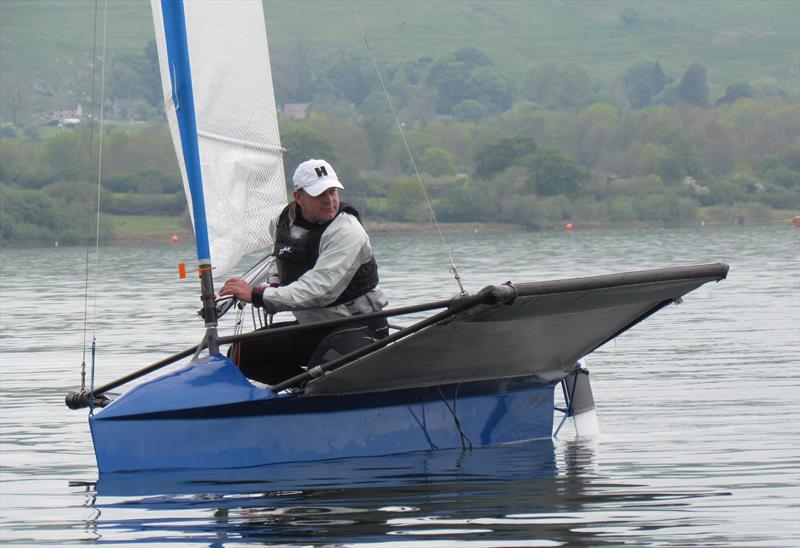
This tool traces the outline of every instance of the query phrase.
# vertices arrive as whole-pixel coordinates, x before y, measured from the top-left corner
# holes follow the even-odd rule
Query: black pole
[[[449,299],[376,312],[355,316],[344,317],[337,319],[263,330],[244,334],[224,337],[217,337],[215,324],[206,328],[212,329],[217,348],[222,345],[242,341],[265,338],[291,332],[357,323],[373,318],[396,316],[442,308],[446,307],[453,303],[454,299]],[[182,359],[191,356],[206,346],[209,339],[207,335],[201,344],[191,347],[123,377],[94,389],[93,394],[96,399],[101,398],[104,393]],[[89,390],[82,390],[78,392],[69,392],[65,399],[66,405],[71,409],[81,409],[89,406],[90,394]],[[206,310],[204,301],[204,311]],[[213,299],[211,303],[213,308]]]
[[[217,342],[221,345],[237,342],[263,338],[288,332],[309,330],[346,325],[356,323],[362,323],[366,320],[397,316],[449,307],[459,299],[444,300],[386,310],[316,322],[274,328],[237,335],[218,337]]]
[[[201,288],[201,297],[203,313],[202,315],[205,321],[206,333],[204,341],[207,345],[210,354],[215,354],[219,353],[219,346],[217,334],[217,319],[214,295],[212,268],[210,263],[202,263],[199,265]]]
[[[487,286],[477,294],[460,297],[452,300],[447,309],[409,327],[333,360],[312,368],[301,374],[271,386],[272,390],[276,393],[284,389],[298,386],[314,378],[319,377],[402,338],[406,337],[461,312],[480,304],[508,303],[516,299],[516,292],[513,286],[509,285]],[[354,318],[363,318],[363,316],[357,316]]]
[[[192,355],[197,351],[198,346],[194,346],[172,355],[164,359],[109,383],[101,386],[94,389],[93,393],[95,398],[99,398],[106,392],[145,375],[155,371],[165,366]],[[70,409],[78,409],[88,407],[91,393],[87,390],[82,390],[78,392],[69,392],[64,401]]]
[[[271,386],[272,390],[277,393],[285,389],[298,386],[312,379],[323,375],[343,365],[407,336],[436,323],[468,307],[464,306],[442,311],[411,326],[360,348],[331,361],[315,367],[303,373]]]

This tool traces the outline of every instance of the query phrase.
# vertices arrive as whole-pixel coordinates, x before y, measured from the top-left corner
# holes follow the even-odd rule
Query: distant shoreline
[[[757,226],[786,224],[791,227],[793,220],[792,215],[784,218],[774,218],[753,220],[731,221],[706,221],[702,220],[682,221],[639,221],[627,222],[575,221],[549,222],[533,227],[515,224],[470,222],[450,223],[439,223],[442,233],[466,233],[470,232],[487,234],[521,232],[536,232],[563,231],[567,230],[567,225],[571,224],[575,232],[582,230],[640,229],[706,227],[741,226]],[[364,226],[370,234],[400,233],[405,234],[418,234],[428,232],[436,233],[436,227],[431,223],[377,222],[366,221]]]
[[[645,229],[740,226],[757,226],[785,224],[791,227],[793,218],[788,217],[784,219],[765,219],[736,222],[728,221],[679,221],[614,223],[604,222],[582,222],[572,221],[573,231],[627,229]],[[443,234],[508,234],[526,232],[542,232],[567,231],[566,226],[570,221],[555,223],[547,223],[532,227],[516,224],[470,222],[438,223]],[[428,234],[435,235],[438,231],[433,223],[367,221],[363,224],[370,235],[398,234],[415,235]],[[107,243],[113,245],[170,244],[172,235],[156,236],[140,236],[132,235],[112,237]],[[192,232],[176,233],[181,243],[188,243],[194,240]]]
[[[786,217],[743,221],[704,221],[700,220],[686,221],[642,222],[617,223],[572,221],[573,232],[577,233],[592,230],[680,228],[725,227],[748,227],[772,225],[785,225],[792,228],[793,216]],[[543,224],[535,227],[513,224],[469,222],[439,224],[443,234],[508,234],[526,232],[542,232],[567,231],[567,225],[570,221]],[[189,243],[194,241],[193,234],[187,230],[181,230],[173,234],[155,235],[128,234],[114,236],[100,245],[147,245]],[[366,221],[365,227],[369,233],[374,235],[397,234],[419,235],[424,234],[438,234],[433,223],[423,223]],[[27,241],[3,242],[2,248],[70,246],[85,245],[81,243],[61,244],[55,242]]]

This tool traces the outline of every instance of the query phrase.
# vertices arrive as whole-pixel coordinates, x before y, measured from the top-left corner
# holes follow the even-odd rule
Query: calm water
[[[263,545],[432,547],[443,546],[794,546],[800,545],[800,231],[787,226],[493,235],[471,234],[448,236],[461,276],[470,292],[492,282],[530,281],[722,260],[732,265],[728,280],[701,288],[588,357],[602,433],[595,441],[578,440],[567,426],[556,440],[468,452],[452,451],[185,475],[134,474],[98,483],[85,412],[66,410],[63,395],[79,386],[84,340],[96,336],[98,385],[200,341],[203,325],[192,316],[199,304],[195,281],[178,281],[175,264],[193,259],[190,246],[104,248],[100,253],[97,290],[84,300],[86,250],[79,248],[3,250],[0,295],[0,543],[12,545],[130,544],[217,546]],[[384,287],[396,305],[446,298],[458,292],[436,236],[374,236]]]

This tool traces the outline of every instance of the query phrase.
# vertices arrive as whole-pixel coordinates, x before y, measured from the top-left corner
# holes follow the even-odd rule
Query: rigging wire
[[[461,384],[458,384],[455,389],[453,396],[453,403],[452,408],[450,405],[442,390],[441,386],[437,387],[438,391],[443,402],[454,419],[454,423],[459,433],[461,445],[464,450],[473,448],[473,444],[471,440],[464,431],[461,421],[457,414],[456,409],[458,394]],[[464,443],[466,439],[467,444]]]
[[[408,143],[401,123],[389,93],[381,72],[377,64],[374,54],[363,27],[354,2],[351,0],[352,9],[363,38],[373,66],[376,72],[388,104],[408,155],[417,180],[421,188],[427,204],[431,217],[436,228],[442,244],[448,256],[450,264],[450,271],[459,287],[461,295],[466,295],[467,293],[463,286],[449,247],[445,239],[437,219],[430,199],[416,164],[415,160]]]
[[[94,139],[95,111],[96,99],[95,92],[96,88],[95,81],[96,77],[97,25],[98,0],[95,0],[93,35],[92,60],[91,83],[91,106],[89,122],[88,158],[91,163],[94,157]],[[83,341],[81,369],[81,391],[85,390],[86,362],[86,358],[88,327],[89,323],[88,318],[88,312],[89,292],[90,282],[89,278],[90,272],[90,252],[89,237],[87,237],[86,242],[84,286],[83,334]]]
[[[101,198],[102,182],[102,158],[104,126],[105,76],[107,48],[107,26],[108,0],[104,0],[103,7],[102,53],[101,57],[102,61],[100,80],[100,107],[98,142],[97,182],[95,234],[95,257],[94,272],[96,277],[99,270]],[[90,413],[93,413],[96,354],[96,329],[97,307],[97,292],[95,287],[92,294],[92,355],[90,375],[90,390],[89,405]],[[92,116],[94,116],[94,99],[96,55],[97,17],[98,0],[95,0],[95,35],[93,53],[92,84]],[[88,302],[88,287],[89,283],[88,266],[88,244],[87,246],[87,272],[86,277],[87,283],[86,298]],[[93,136],[94,118],[91,124],[92,129],[90,133],[93,143]],[[85,363],[85,353],[86,335],[84,335],[84,365]],[[85,364],[82,368],[82,376],[85,376]],[[86,387],[82,378],[82,389]],[[88,314],[84,321],[88,324]],[[88,307],[87,302],[83,306]],[[86,324],[84,329],[86,333]]]

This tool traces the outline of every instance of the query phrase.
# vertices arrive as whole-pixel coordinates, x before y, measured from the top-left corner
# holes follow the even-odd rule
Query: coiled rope
[[[360,30],[373,66],[375,70],[396,125],[401,137],[409,158],[416,177],[424,196],[433,222],[437,230],[438,234],[449,260],[450,266],[450,271],[459,287],[460,295],[466,295],[467,293],[462,284],[461,279],[455,264],[448,244],[445,239],[438,221],[426,188],[418,169],[413,155],[411,151],[399,118],[381,72],[378,66],[372,49],[365,32],[354,2],[351,0],[352,9]]]

